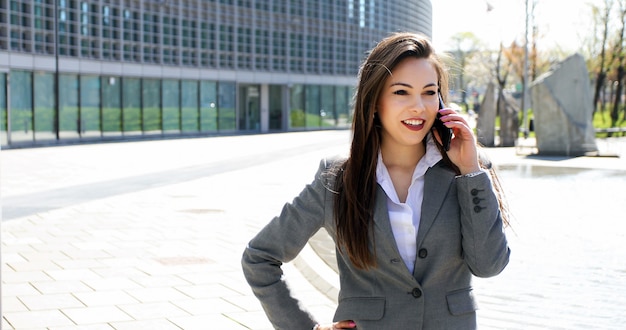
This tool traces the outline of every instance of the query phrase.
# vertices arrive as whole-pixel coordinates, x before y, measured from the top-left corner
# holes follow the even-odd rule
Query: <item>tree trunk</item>
[[[611,127],[617,127],[618,120],[619,116],[619,107],[621,103],[622,88],[624,81],[624,66],[620,65],[617,69],[617,74],[615,95],[614,100],[613,107],[611,113]],[[609,132],[608,136],[613,136]]]
[[[598,73],[595,88],[594,94],[593,105],[592,120],[598,107],[598,103],[600,96],[601,91],[603,87],[606,74],[602,71]],[[600,107],[600,111],[602,114],[603,110],[603,107],[604,101],[602,101]]]

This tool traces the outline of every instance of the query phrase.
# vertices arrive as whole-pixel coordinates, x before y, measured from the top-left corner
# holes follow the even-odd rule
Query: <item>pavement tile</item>
[[[230,305],[237,306],[239,310],[250,311],[258,311],[263,309],[259,301],[255,296],[249,294],[247,295],[235,296],[231,296],[219,298],[229,303]],[[231,312],[228,310],[224,310],[224,312]],[[216,299],[215,297],[211,299]]]
[[[17,263],[26,262],[29,260],[25,258],[24,258],[21,253],[15,252],[9,253],[11,252],[6,252],[2,254],[2,258],[3,262],[8,263]]]
[[[18,254],[23,257],[26,261],[32,262],[39,261],[54,261],[71,260],[68,256],[57,250],[53,251],[44,252],[40,251],[32,251],[23,251]]]
[[[1,322],[0,329],[13,329],[13,327],[11,327],[11,326],[4,317],[2,317]]]
[[[127,277],[135,282],[140,285],[142,284],[134,280],[137,278],[144,278],[148,276],[145,273],[138,269],[134,267],[130,266],[123,266],[119,267],[106,267],[92,268],[90,270],[104,278]]]
[[[184,300],[172,301],[171,303],[186,311],[192,315],[203,315],[217,313],[221,313],[242,311],[246,310],[239,305],[233,304],[226,300],[221,298],[203,298],[199,299],[188,299]]]
[[[80,292],[90,292],[94,290],[88,286],[84,283],[80,281],[76,280],[65,280],[63,281],[37,281],[31,282],[32,286],[36,288],[37,290],[43,294],[69,293]],[[3,296],[5,296],[4,288],[3,290]]]
[[[5,312],[19,312],[28,311],[28,308],[15,296],[4,296],[1,301],[2,305],[3,306],[1,306],[3,314]]]
[[[158,288],[149,288],[129,289],[125,290],[128,294],[132,296],[139,301],[143,303],[156,302],[173,301],[183,299],[189,299],[189,296],[176,289],[172,287],[160,287]]]
[[[82,281],[88,286],[94,290],[98,291],[119,290],[140,288],[140,285],[125,277],[120,276],[118,277],[101,278],[87,279]]]
[[[85,305],[75,297],[67,292],[62,294],[44,295],[36,295],[28,296],[22,295],[18,297],[22,302],[30,310],[49,310],[67,308],[72,308],[85,307]]]
[[[19,253],[25,251],[36,251],[32,246],[25,244],[12,244],[4,237],[8,235],[3,234],[11,229],[2,228],[4,229],[2,233],[2,243],[1,247],[3,255],[5,253],[9,254],[12,253]],[[3,222],[2,224],[3,228],[5,226],[10,227],[5,224],[7,222]],[[25,261],[27,260],[22,260]]]
[[[65,270],[72,269],[76,270],[81,269],[85,269],[89,268],[90,269],[103,266],[102,263],[97,260],[93,259],[83,259],[79,260],[65,259],[60,259],[62,260],[55,259],[53,262],[58,265]]]
[[[221,284],[200,284],[202,285],[184,286],[180,286],[174,287],[178,290],[190,297],[195,299],[237,296],[241,294]]]
[[[122,322],[111,322],[112,327],[117,330],[136,330],[140,329],[161,330],[181,330],[182,328],[176,325],[170,321],[166,319],[153,319],[149,320],[142,320]]]
[[[1,275],[2,283],[21,283],[43,281],[51,281],[52,279],[43,271],[21,271],[17,272],[13,270],[3,270]]]
[[[36,260],[38,261],[14,262],[10,262],[6,264],[12,269],[19,272],[26,271],[40,271],[59,270],[62,268],[50,260]]]
[[[105,291],[83,292],[79,292],[72,294],[87,307],[96,306],[109,306],[127,304],[138,303],[138,300],[134,298],[126,292],[119,290],[114,291]]]
[[[205,329],[209,328],[216,329],[228,329],[232,330],[249,329],[261,330],[268,329],[273,329],[263,313],[263,318],[260,317],[255,320],[257,322],[250,322],[251,327],[242,324],[239,319],[235,319],[215,312],[214,314],[198,316],[182,317],[177,317],[169,318],[170,321],[178,326],[182,329]],[[243,315],[247,316],[249,315],[245,314]]]
[[[107,323],[119,321],[126,321],[133,320],[133,318],[122,310],[115,306],[94,306],[96,307],[73,308],[68,308],[60,310],[79,326],[86,325],[90,325],[102,323]]]
[[[80,325],[81,326],[72,325],[74,326],[69,326],[49,327],[45,329],[47,330],[74,330],[78,329],[83,330],[113,330],[114,328],[108,324],[104,323],[102,324]],[[135,328],[138,329],[143,329],[141,328]],[[149,329],[147,328],[142,328],[145,329]]]
[[[103,250],[83,249],[76,248],[76,247],[68,245],[64,247],[59,247],[58,250],[65,255],[74,260],[93,259],[102,262],[104,261],[100,259],[113,258],[110,254]]]
[[[165,317],[169,318],[189,316],[191,314],[169,302],[143,302],[141,303],[117,306],[122,310],[133,317],[136,320],[156,319]]]
[[[153,264],[152,260],[142,260],[140,257],[142,256],[135,256],[132,250],[125,254],[119,252],[120,256],[113,256],[109,253],[107,253],[107,257],[103,258],[98,258],[98,260],[104,267],[112,269],[118,269],[125,270],[131,268],[135,268],[142,264]],[[146,255],[145,249],[140,255]]]
[[[231,312],[224,315],[225,319],[234,320],[239,324],[242,325],[242,329],[269,330],[274,329],[264,312],[262,311],[250,312]],[[238,327],[234,327],[231,329],[239,329]],[[224,324],[224,326],[228,326],[228,324]]]
[[[61,269],[57,270],[48,270],[44,271],[54,280],[57,281],[78,280],[89,281],[101,279],[100,276],[89,269]]]
[[[136,274],[130,277],[133,281],[145,288],[158,288],[169,287],[182,286],[191,284],[190,282],[177,275],[151,276],[142,273],[143,275]],[[202,273],[203,274],[206,278],[206,273]]]
[[[2,283],[2,296],[10,296],[31,295],[36,295],[41,293],[30,283]]]
[[[4,234],[3,237],[3,243],[7,245],[14,245],[12,246],[19,245],[25,245],[23,246],[35,245],[44,243],[41,239],[35,236],[31,236],[34,234],[32,233],[24,234],[24,236],[10,237],[4,237]],[[18,235],[21,233],[17,232],[16,234]]]
[[[76,324],[59,310],[45,310],[43,311],[11,312],[3,312],[3,316],[11,326],[7,329],[15,328],[16,329],[24,329],[45,328],[57,326],[71,326]]]

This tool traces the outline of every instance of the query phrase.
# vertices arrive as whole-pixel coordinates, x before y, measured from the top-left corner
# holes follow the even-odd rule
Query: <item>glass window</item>
[[[144,133],[161,133],[162,124],[160,102],[161,101],[160,94],[160,81],[155,79],[143,79],[142,92],[143,101],[142,104],[143,113],[142,120]]]
[[[306,71],[311,72],[318,73],[318,67],[320,60],[318,55],[319,49],[319,37],[315,35],[308,35],[306,39]]]
[[[103,135],[120,135],[122,131],[122,120],[120,79],[117,77],[101,77],[102,95],[102,127]]]
[[[31,82],[32,78],[31,73],[26,71],[11,71],[11,82],[10,91],[11,95],[10,100],[10,120],[11,140],[12,142],[21,141],[33,141],[33,124],[32,101],[32,86]]]
[[[320,94],[321,106],[320,110],[321,126],[324,127],[333,127],[337,125],[335,111],[334,86],[326,85],[321,87]]]
[[[78,75],[62,74],[59,77],[59,138],[79,138],[79,129],[78,125],[79,115],[78,92]]]
[[[304,14],[304,5],[302,0],[290,0],[290,12],[292,15],[299,16],[303,16]]]
[[[0,145],[4,146],[8,144],[8,137],[7,116],[7,108],[6,85],[6,73],[0,73]]]
[[[199,120],[198,97],[198,82],[194,80],[183,80],[182,83],[181,94],[182,92],[181,105],[181,128],[183,132],[195,132],[199,131]]]
[[[182,54],[183,64],[188,65],[194,66],[198,64],[197,59],[197,55],[196,51],[197,45],[197,24],[195,21],[191,21],[186,18],[182,19],[182,42],[183,52]],[[192,17],[192,12],[185,12],[185,17]]]
[[[162,82],[162,111],[163,131],[174,132],[180,131],[180,99],[179,80],[165,79]]]
[[[215,19],[209,15],[206,10],[202,15],[203,19],[200,30],[200,41],[201,61],[201,65],[203,66],[216,67],[215,58],[215,44],[216,24],[212,23],[207,23]]]
[[[255,31],[255,39],[256,37],[255,44],[256,48],[255,49],[255,55],[259,56],[263,55],[267,56],[269,53],[269,32],[266,30],[260,30],[260,29]]]
[[[220,28],[220,38],[219,43],[220,47],[219,66],[226,68],[232,68],[234,65],[233,53],[234,49],[234,37],[233,39],[234,32],[234,28],[231,26],[226,26],[222,25]]]
[[[350,102],[351,94],[352,89],[347,86],[337,86],[335,93],[335,103],[337,119],[337,123],[338,127],[346,128],[351,126],[351,120],[352,122],[351,113],[351,106]]]
[[[202,132],[212,132],[217,131],[217,83],[213,81],[200,81],[200,97],[201,101],[200,118],[200,128]]]
[[[55,120],[55,106],[54,73],[35,72],[34,75],[34,124],[35,140],[52,140],[56,139]]]
[[[218,129],[221,131],[231,131],[236,129],[236,114],[235,110],[236,100],[236,86],[234,82],[219,82],[218,87]]]
[[[304,128],[305,126],[304,98],[304,85],[293,85],[290,90],[290,128]]]
[[[287,69],[286,64],[287,52],[287,48],[286,41],[287,37],[285,32],[275,31],[273,33],[273,66],[274,70],[279,71],[286,71]]]
[[[252,33],[250,28],[246,27],[239,27],[237,30],[237,34],[238,38],[237,43],[237,54],[238,52],[237,60],[237,64],[239,68],[250,69],[252,64],[252,58],[251,54],[253,54],[252,47],[253,44],[252,39]]]
[[[122,118],[123,122],[122,128],[125,135],[132,135],[141,134],[142,128],[141,105],[141,82],[139,78],[123,78],[122,82],[123,108]]]
[[[80,128],[81,136],[101,136],[100,109],[100,78],[97,76],[80,76]]]
[[[282,86],[278,85],[269,85],[269,108],[270,106],[269,113],[269,130],[283,130],[283,113],[282,109],[283,103],[282,90]]]
[[[290,64],[290,70],[297,72],[303,72],[304,68],[303,69],[304,46],[303,35],[300,33],[291,33],[290,36],[291,41],[290,46],[290,53],[291,57]]]
[[[308,128],[320,128],[320,87],[316,85],[307,85],[305,91],[305,99],[306,97],[305,106],[306,111],[305,122],[305,126]]]

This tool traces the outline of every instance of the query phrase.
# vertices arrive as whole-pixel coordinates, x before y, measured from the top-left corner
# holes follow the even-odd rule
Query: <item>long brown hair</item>
[[[372,225],[377,186],[376,175],[377,159],[380,149],[382,128],[375,112],[381,92],[387,79],[396,65],[407,57],[422,58],[430,61],[438,74],[440,91],[445,102],[448,94],[448,76],[446,68],[440,58],[436,55],[430,42],[426,37],[412,33],[395,33],[384,39],[373,48],[361,66],[359,72],[357,89],[354,97],[353,134],[349,157],[342,165],[336,176],[334,213],[336,221],[337,237],[337,244],[342,253],[346,253],[355,267],[365,269],[377,266],[375,257],[370,250],[370,242],[375,246],[373,231],[369,229]],[[459,171],[449,159],[444,151],[440,149],[443,157],[453,170]]]
[[[355,267],[365,269],[376,266],[376,260],[370,251],[369,243],[374,241],[370,228],[372,221],[377,188],[376,173],[377,158],[380,150],[381,136],[381,126],[374,114],[384,83],[398,63],[407,57],[426,58],[430,60],[437,71],[439,77],[442,96],[447,95],[447,76],[441,62],[435,55],[428,39],[418,34],[406,33],[396,33],[384,39],[373,48],[359,70],[357,90],[354,97],[353,134],[349,157],[343,165],[343,170],[337,177],[334,209],[337,231],[337,243],[340,250],[348,255]]]

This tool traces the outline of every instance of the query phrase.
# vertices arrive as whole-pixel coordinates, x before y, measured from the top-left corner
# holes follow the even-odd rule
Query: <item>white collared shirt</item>
[[[381,152],[379,152],[376,176],[378,184],[381,185],[387,196],[387,204],[391,226],[398,249],[401,256],[409,271],[413,273],[416,256],[416,243],[418,229],[420,224],[422,203],[424,194],[424,176],[427,170],[441,160],[442,156],[433,141],[431,137],[428,137],[425,154],[419,161],[412,176],[412,180],[405,203],[400,202],[389,173],[383,161]]]

